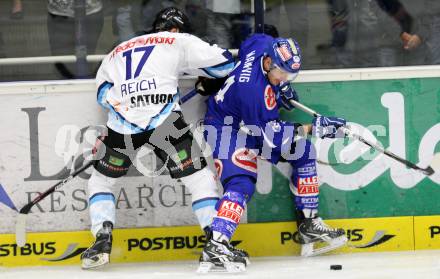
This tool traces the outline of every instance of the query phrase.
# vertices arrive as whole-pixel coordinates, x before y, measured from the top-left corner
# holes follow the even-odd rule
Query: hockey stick
[[[63,186],[79,174],[88,169],[94,163],[91,161],[86,164],[71,174],[65,179],[58,182],[43,193],[30,202],[20,209],[19,213],[17,217],[16,228],[16,242],[19,247],[25,246],[26,242],[26,218],[32,207],[38,203],[46,197],[54,192]],[[181,98],[181,104],[185,103],[195,96],[197,93],[196,89],[194,89]]]
[[[440,153],[437,153],[432,160],[431,165],[425,168],[422,168],[411,162],[402,158],[395,154],[374,143],[368,141],[361,136],[352,132],[349,128],[345,127],[339,128],[348,136],[361,142],[369,146],[403,164],[408,167],[421,172],[429,177],[435,173],[434,168],[440,167]],[[310,115],[314,117],[321,116],[317,112],[298,102],[290,99],[290,103],[297,108]]]
[[[340,165],[340,163],[336,163],[326,162],[319,159],[318,159],[315,161],[319,164],[331,166],[336,166]]]
[[[25,246],[26,242],[26,218],[32,207],[49,195],[53,193],[60,188],[70,181],[79,174],[86,170],[93,165],[94,161],[91,161],[86,164],[71,174],[66,178],[58,182],[30,202],[20,209],[16,224],[16,242],[19,247]]]
[[[183,104],[190,100],[191,99],[196,95],[197,95],[197,91],[198,90],[194,89],[192,90],[180,99],[180,103]]]

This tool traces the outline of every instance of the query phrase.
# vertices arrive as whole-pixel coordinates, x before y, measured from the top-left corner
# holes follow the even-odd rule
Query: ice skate
[[[246,267],[249,261],[249,257],[248,253],[242,250],[236,248],[231,245],[226,241],[220,242],[214,240],[212,238],[208,239],[200,258],[200,264],[197,273],[219,272],[223,272],[234,273],[246,271]]]
[[[245,251],[242,249],[236,248],[236,247],[232,245],[228,246],[230,247],[232,251],[233,251],[242,257],[246,262],[246,266],[247,266],[251,263],[249,258],[249,254]]]
[[[95,243],[85,251],[81,254],[82,266],[83,269],[89,269],[102,267],[110,262],[110,256],[112,245],[112,230],[113,226],[111,222],[103,222],[103,228],[97,232]]]
[[[339,228],[332,228],[323,222],[323,220],[319,217],[315,217],[313,218],[306,218],[299,221],[298,231],[299,233],[299,238],[301,245],[301,256],[306,257],[319,255],[336,249],[345,245],[348,240],[343,229]],[[316,248],[314,245],[323,242],[325,243],[323,247]]]
[[[233,251],[235,252],[245,259],[246,263],[246,267],[247,266],[251,263],[249,257],[249,255],[245,250],[237,248],[234,246],[230,244],[229,243],[229,248]],[[206,227],[202,230],[204,230],[207,241],[209,241],[212,237],[212,231],[210,227]],[[202,262],[203,254],[202,254],[199,259],[199,262]]]

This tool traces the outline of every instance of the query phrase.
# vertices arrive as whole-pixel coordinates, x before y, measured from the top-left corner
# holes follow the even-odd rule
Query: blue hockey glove
[[[342,118],[337,117],[333,117],[317,116],[318,117],[314,118],[312,123],[313,125],[313,129],[312,134],[317,137],[324,138],[344,138],[345,136],[346,135],[342,132],[344,131],[337,130],[341,127],[344,127],[346,124],[346,120]]]
[[[290,111],[290,110],[294,109],[294,106],[288,101],[291,100],[299,101],[299,99],[297,93],[294,88],[289,84],[291,83],[285,83],[278,88],[277,94],[277,98],[278,104],[282,106],[284,108]]]

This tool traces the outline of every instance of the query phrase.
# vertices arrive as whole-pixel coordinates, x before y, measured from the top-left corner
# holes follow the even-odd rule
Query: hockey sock
[[[195,214],[202,229],[206,227],[211,225],[213,218],[217,212],[215,207],[219,199],[218,188],[212,172],[209,168],[205,167],[205,168],[181,179],[192,195],[192,208]]]
[[[316,165],[315,160],[308,160],[310,161],[293,170],[292,180],[294,185],[294,189],[296,209],[302,211],[305,218],[312,218],[316,216],[318,212],[319,198],[319,188],[318,179],[316,171]]]
[[[231,192],[227,191],[219,202],[218,211],[216,218],[215,216],[211,226],[213,233],[213,239],[220,242],[224,240],[229,241],[234,233],[238,225],[243,214],[246,203],[246,198],[243,193],[235,192]]]
[[[115,183],[117,179],[113,178],[107,177],[95,170],[94,170],[88,182],[89,196],[89,210],[91,222],[92,226],[91,227],[92,234],[96,237],[97,232],[101,229],[104,222],[107,221],[111,222],[114,226],[115,222],[115,198],[112,192],[112,187]]]

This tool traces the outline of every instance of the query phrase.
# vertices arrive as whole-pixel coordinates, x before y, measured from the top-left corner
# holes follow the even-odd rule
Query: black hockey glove
[[[215,79],[211,79],[204,77],[199,77],[195,84],[195,88],[198,94],[205,96],[213,95],[219,91],[227,78],[227,75],[226,77]]]

